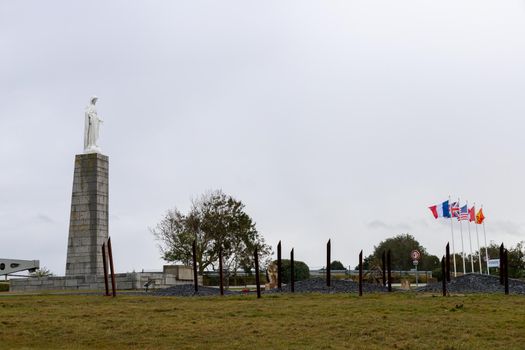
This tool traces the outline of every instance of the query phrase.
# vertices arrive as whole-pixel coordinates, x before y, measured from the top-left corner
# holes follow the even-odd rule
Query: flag
[[[466,204],[465,206],[461,207],[459,212],[458,213],[458,220],[467,220],[469,219],[468,208]]]
[[[450,213],[449,202],[448,200],[444,202],[443,203],[432,206],[429,207],[433,215],[436,219],[440,217],[450,218]]]
[[[460,210],[458,202],[453,202],[450,206],[450,212],[452,217],[460,218],[459,217],[459,212]]]
[[[474,206],[468,210],[469,220],[469,222],[473,222],[476,221],[475,214],[475,208]]]
[[[476,224],[482,224],[485,218],[485,217],[482,211],[482,208],[481,208],[476,215],[476,221],[475,219]]]
[[[445,201],[445,202],[428,207],[434,216],[434,218],[449,218],[450,216],[450,209],[448,203],[448,201]]]

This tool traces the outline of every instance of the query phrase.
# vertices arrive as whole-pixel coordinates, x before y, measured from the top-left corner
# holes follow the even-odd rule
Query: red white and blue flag
[[[435,218],[436,219],[440,217],[450,218],[450,211],[449,202],[448,200],[446,201],[436,205],[430,206],[429,208]]]
[[[459,214],[460,210],[459,204],[458,202],[454,202],[450,205],[450,209],[451,215],[453,218],[459,218]]]
[[[469,220],[469,211],[467,205],[461,207],[457,217],[458,217],[458,220]]]

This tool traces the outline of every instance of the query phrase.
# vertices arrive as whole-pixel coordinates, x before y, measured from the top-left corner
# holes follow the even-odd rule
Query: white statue
[[[104,121],[98,117],[95,105],[98,99],[95,95],[90,99],[90,104],[86,107],[85,116],[84,146],[84,153],[101,153],[101,151],[97,144],[99,136],[99,129],[100,125]]]

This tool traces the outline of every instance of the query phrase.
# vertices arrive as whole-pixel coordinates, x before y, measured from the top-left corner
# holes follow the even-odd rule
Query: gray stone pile
[[[333,280],[330,287],[326,287],[326,280],[321,278],[315,278],[296,282],[295,283],[295,292],[300,293],[309,293],[313,292],[318,293],[359,293],[359,287],[358,283],[351,280]],[[363,283],[363,293],[368,293],[387,292],[387,287],[383,287],[382,285]],[[290,284],[282,287],[282,292],[289,292],[291,291],[291,287]],[[266,291],[264,293],[272,293],[281,292],[277,289]]]
[[[158,296],[219,296],[220,292],[219,288],[215,288],[209,287],[199,286],[197,294],[195,292],[193,284],[183,284],[161,289],[155,290],[147,294]],[[224,290],[224,295],[238,294],[238,292],[228,291],[230,290]]]
[[[499,277],[495,276],[475,274],[468,274],[452,279],[447,288],[448,288],[449,293],[504,293],[504,286],[500,284]],[[513,294],[525,294],[525,282],[514,279],[509,279],[509,292]],[[439,283],[433,283],[415,290],[419,292],[423,292],[442,293],[442,285],[440,281]]]

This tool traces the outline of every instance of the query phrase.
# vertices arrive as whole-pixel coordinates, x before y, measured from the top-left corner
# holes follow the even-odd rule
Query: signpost
[[[413,261],[413,263],[415,267],[416,289],[418,286],[418,272],[417,268],[419,260],[421,256],[420,252],[417,250],[413,250],[410,255]]]

